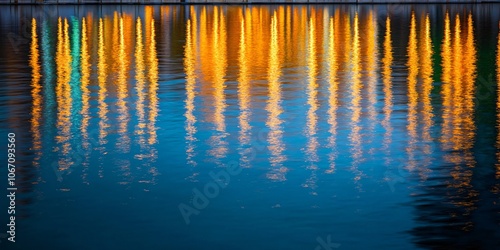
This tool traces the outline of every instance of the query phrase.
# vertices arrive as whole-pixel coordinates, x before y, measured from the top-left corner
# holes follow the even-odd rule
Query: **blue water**
[[[414,249],[494,249],[500,246],[499,102],[496,85],[500,78],[499,4],[474,5],[298,5],[90,6],[0,6],[0,132],[7,142],[7,133],[16,134],[16,243],[8,242],[5,225],[0,234],[1,249]],[[8,200],[2,198],[0,224],[9,224]],[[2,190],[7,193],[7,168],[1,168]],[[2,163],[7,161],[7,154],[1,154]]]

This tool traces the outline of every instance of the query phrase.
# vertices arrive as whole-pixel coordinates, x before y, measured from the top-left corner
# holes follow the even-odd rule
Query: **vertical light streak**
[[[317,153],[317,149],[319,145],[316,134],[317,132],[317,114],[318,106],[317,97],[318,93],[317,89],[318,87],[317,80],[318,70],[317,59],[316,36],[316,21],[311,13],[308,28],[308,36],[307,41],[308,45],[307,52],[307,59],[308,69],[307,104],[309,107],[306,120],[307,120],[306,128],[304,132],[307,138],[306,154],[307,158],[306,160],[310,165],[308,168],[312,170],[311,175],[303,186],[311,188],[313,190],[316,188],[316,171],[319,167],[315,166],[319,159]],[[315,191],[311,191],[313,195],[316,195]]]
[[[416,166],[415,157],[415,153],[417,138],[417,116],[418,94],[416,89],[417,81],[417,77],[419,69],[419,62],[417,46],[416,20],[414,12],[412,12],[411,17],[410,31],[408,49],[407,48],[408,58],[408,64],[407,62],[408,70],[408,113],[407,122],[408,140],[408,144],[406,149],[408,157],[408,163],[407,167],[411,172]]]
[[[282,181],[286,180],[284,174],[287,170],[282,164],[285,159],[283,155],[284,147],[282,140],[282,121],[279,116],[283,113],[281,106],[281,89],[279,80],[281,73],[279,58],[278,23],[276,12],[274,12],[271,21],[271,35],[269,57],[269,70],[268,74],[269,90],[269,100],[266,109],[268,112],[268,118],[266,124],[269,128],[268,141],[269,145],[268,148],[271,154],[270,159],[272,170],[267,175],[268,178],[274,180]]]
[[[431,101],[431,94],[433,87],[433,81],[432,77],[433,73],[432,61],[433,53],[432,42],[430,34],[430,19],[428,13],[425,18],[425,22],[422,29],[421,35],[420,58],[421,65],[422,87],[423,120],[423,124],[424,124],[422,133],[423,135],[423,139],[429,143],[432,139],[430,133],[430,131],[433,125],[432,119],[433,117],[433,113]]]
[[[142,28],[142,22],[139,16],[136,21],[136,35],[135,58],[135,71],[136,85],[135,89],[137,93],[136,105],[136,111],[138,123],[135,129],[134,133],[137,137],[137,141],[141,148],[145,146],[145,141],[144,137],[146,125],[145,120],[145,103],[144,105],[145,97],[145,73],[144,54],[144,50]]]
[[[393,129],[391,123],[391,119],[393,107],[392,78],[393,50],[392,52],[391,24],[391,21],[389,15],[386,19],[386,30],[384,40],[384,56],[382,60],[383,64],[383,82],[384,102],[384,106],[383,110],[384,114],[384,120],[382,121],[382,125],[385,130],[383,144],[383,149],[386,154],[385,165],[390,167],[392,157],[390,157],[390,146],[392,142],[392,135]]]
[[[90,91],[88,87],[90,79],[90,61],[88,41],[87,33],[88,35],[87,22],[84,16],[82,19],[81,47],[80,63],[81,67],[81,91],[82,107],[81,111],[82,119],[80,127],[80,132],[82,136],[82,145],[85,150],[89,150],[89,146],[88,129],[90,117],[89,111]],[[87,178],[87,173],[88,169],[87,164],[83,164],[82,178],[85,183],[88,183]],[[86,152],[85,158],[87,159],[89,156],[89,152]]]
[[[31,83],[32,89],[31,93],[33,101],[32,100],[31,121],[31,130],[33,138],[33,149],[35,152],[34,166],[38,166],[41,155],[41,140],[40,123],[42,116],[42,100],[40,80],[41,76],[40,71],[41,69],[39,60],[40,54],[38,43],[37,26],[36,18],[32,18],[31,27],[31,38],[30,61],[30,65],[32,69],[32,78]]]
[[[467,20],[467,34],[465,38],[462,69],[464,92],[463,103],[464,111],[462,123],[463,123],[463,137],[462,144],[465,151],[465,162],[470,167],[475,167],[475,162],[474,156],[471,150],[474,145],[476,127],[474,119],[475,115],[475,96],[476,88],[475,90],[476,74],[476,63],[477,59],[476,54],[476,50],[474,40],[474,32],[472,14],[469,14]]]
[[[375,126],[378,123],[376,119],[377,113],[375,108],[377,101],[377,92],[376,88],[378,75],[377,74],[378,67],[377,62],[378,57],[377,34],[377,17],[373,14],[373,10],[370,10],[367,21],[368,21],[366,36],[367,50],[367,70],[368,82],[367,80],[368,88],[368,110],[367,108],[369,119],[368,133],[372,139],[376,133],[374,132]]]
[[[148,115],[149,122],[147,126],[149,134],[148,142],[150,145],[157,143],[156,123],[156,119],[158,115],[158,93],[157,95],[158,87],[158,61],[156,51],[155,23],[154,18],[151,18],[151,22],[149,23],[150,29],[150,36],[148,50],[148,65],[149,63],[148,79],[150,84],[149,87],[149,117]]]
[[[454,150],[459,150],[463,147],[462,134],[462,121],[464,114],[464,107],[462,106],[464,102],[463,87],[463,83],[462,79],[463,75],[463,69],[462,62],[463,56],[460,18],[458,13],[455,18],[455,23],[453,41],[453,63],[452,65],[453,69],[452,73],[453,75],[452,80],[453,90],[453,100],[455,105],[453,105],[453,114],[452,118],[453,126],[453,130],[451,140]],[[458,164],[463,159],[453,152],[454,157],[453,158],[454,163]]]
[[[329,88],[329,97],[328,104],[329,102],[328,117],[328,123],[330,126],[329,131],[330,135],[328,141],[328,146],[332,151],[329,155],[329,161],[330,165],[329,169],[324,172],[329,173],[333,173],[335,170],[335,163],[338,153],[336,148],[337,132],[337,117],[338,95],[338,84],[337,77],[338,65],[336,51],[337,47],[335,45],[335,33],[334,22],[333,17],[330,18],[329,27],[328,60]]]
[[[226,106],[225,95],[225,86],[226,88],[224,77],[226,73],[227,61],[226,48],[227,50],[226,28],[224,12],[217,7],[214,7],[214,20],[212,29],[214,33],[212,42],[214,70],[214,86],[213,84],[214,105],[215,109],[214,114],[214,119],[216,134],[211,139],[213,149],[211,154],[215,159],[216,162],[225,157],[227,153],[227,142],[223,140],[226,136],[226,131],[225,116],[224,114]]]
[[[250,21],[242,18],[241,23],[238,64],[240,70],[238,78],[238,95],[240,111],[239,116],[239,125],[240,129],[239,133],[240,153],[240,161],[242,166],[249,167],[249,160],[246,155],[246,148],[250,145],[251,129],[251,125],[248,123],[251,115],[251,100],[249,75],[250,71],[248,63],[249,61],[247,45],[250,42],[246,33],[250,31],[246,28]],[[250,12],[245,13],[249,14]]]
[[[128,135],[128,125],[129,117],[126,98],[128,97],[127,77],[128,69],[128,59],[125,51],[124,28],[123,20],[123,16],[120,15],[118,22],[119,33],[118,42],[118,66],[119,64],[117,83],[117,100],[118,122],[118,130],[119,138],[116,144],[117,148],[124,153],[128,152],[130,149],[130,139]]]
[[[107,128],[109,127],[107,119],[108,107],[107,102],[106,104],[107,90],[106,82],[107,76],[107,65],[106,61],[105,52],[103,26],[103,21],[101,17],[99,20],[98,43],[98,61],[97,65],[99,90],[98,93],[98,100],[99,132],[99,141],[101,145],[108,143],[106,139],[107,133]]]
[[[421,41],[419,49],[420,49],[420,55],[422,86],[421,96],[422,108],[422,119],[423,123],[422,134],[423,140],[428,143],[432,142],[432,138],[430,134],[431,129],[433,126],[433,110],[431,102],[431,95],[433,87],[433,81],[432,77],[433,73],[433,67],[432,63],[433,51],[430,30],[430,22],[429,13],[425,17],[423,25],[421,25],[421,30],[420,35]],[[421,175],[424,179],[426,178],[427,166],[432,162],[431,156],[432,152],[430,144],[424,144],[423,148],[423,152],[426,156],[422,165]]]
[[[497,146],[497,155],[496,174],[496,178],[500,180],[500,83],[500,33],[500,29],[498,34],[497,51],[497,57],[496,61],[497,65]],[[499,23],[499,28],[500,26],[500,21]]]
[[[87,33],[88,35],[87,25],[85,17],[82,20],[81,50],[80,62],[81,66],[81,82],[82,104],[82,108],[81,112],[82,116],[82,121],[80,129],[82,136],[83,141],[82,142],[84,148],[87,149],[89,145],[88,144],[88,129],[90,116],[89,113],[90,90],[88,89],[90,78],[90,61]]]
[[[57,142],[61,144],[62,153],[67,159],[61,158],[59,164],[59,170],[65,170],[70,167],[71,163],[69,152],[71,152],[71,145],[69,142],[70,136],[70,129],[72,124],[70,116],[71,116],[71,107],[72,103],[71,96],[71,88],[69,84],[71,77],[71,60],[69,36],[69,26],[66,18],[63,22],[59,17],[58,24],[58,42],[56,54],[57,72],[58,77],[56,91],[57,95],[58,113],[58,117],[57,126],[59,133],[57,137]]]
[[[195,39],[194,35],[196,34],[196,23],[189,19],[186,26],[186,42],[185,49],[184,66],[186,77],[186,85],[185,116],[186,120],[185,125],[186,135],[185,137],[187,145],[186,147],[187,163],[193,166],[197,165],[193,159],[195,155],[195,144],[196,140],[195,136],[196,130],[196,118],[193,113],[195,109],[194,101],[196,96],[196,83],[195,60]]]
[[[442,112],[442,121],[443,119],[441,142],[443,145],[443,150],[449,150],[449,146],[451,137],[451,123],[453,98],[452,96],[453,86],[451,80],[452,61],[451,40],[451,35],[450,20],[448,12],[445,15],[444,35],[441,49],[442,67],[442,91],[441,91],[443,111]]]
[[[359,124],[361,113],[361,87],[360,47],[359,26],[358,13],[355,12],[352,43],[352,50],[351,67],[352,71],[351,88],[351,108],[352,113],[351,120],[351,132],[349,136],[351,147],[352,168],[351,168],[355,175],[354,180],[359,182],[362,174],[358,167],[363,155],[361,144],[362,142],[360,132],[361,129]]]

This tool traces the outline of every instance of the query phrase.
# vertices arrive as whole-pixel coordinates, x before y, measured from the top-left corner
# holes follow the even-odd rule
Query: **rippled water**
[[[0,6],[0,134],[15,133],[17,140],[17,207],[16,244],[1,239],[2,249],[236,249],[493,249],[500,246],[500,134],[498,128],[500,117],[497,83],[500,79],[500,5],[369,5],[141,6]],[[5,225],[9,216],[3,211],[0,222]],[[1,168],[1,177],[7,179],[7,169]],[[1,201],[2,211],[8,209],[7,201]]]

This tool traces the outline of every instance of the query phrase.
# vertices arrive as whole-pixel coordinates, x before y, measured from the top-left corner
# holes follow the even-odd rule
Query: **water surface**
[[[17,133],[17,243],[0,242],[9,249],[315,249],[464,249],[493,249],[500,246],[500,132],[500,106],[497,84],[500,79],[500,5],[370,5],[140,6],[1,6],[0,11],[0,134]],[[0,224],[7,224],[7,214],[0,216]],[[213,175],[225,176],[224,181],[214,180]]]

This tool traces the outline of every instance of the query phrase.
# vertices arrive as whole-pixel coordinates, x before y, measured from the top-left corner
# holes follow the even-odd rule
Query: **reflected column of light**
[[[135,71],[136,85],[135,89],[137,93],[136,105],[136,111],[138,122],[135,128],[134,134],[137,136],[137,142],[142,149],[145,145],[145,141],[144,137],[146,125],[145,120],[145,107],[144,103],[145,99],[145,75],[144,54],[144,50],[142,30],[142,22],[139,16],[136,21],[136,35],[135,58]]]
[[[328,123],[330,126],[329,130],[330,136],[328,139],[328,147],[332,149],[332,151],[329,155],[329,161],[330,165],[329,169],[324,172],[328,173],[333,173],[335,170],[335,162],[337,158],[338,154],[336,146],[337,134],[337,117],[338,95],[338,84],[337,77],[338,65],[336,53],[335,38],[335,34],[334,21],[332,16],[329,22],[329,30],[328,59],[329,88],[329,96]]]
[[[472,14],[469,14],[467,21],[467,34],[464,48],[463,69],[464,93],[463,104],[464,108],[463,125],[463,130],[465,131],[463,141],[463,146],[466,151],[465,154],[465,159],[466,163],[469,167],[473,167],[475,164],[474,156],[471,150],[474,145],[476,127],[474,122],[475,112],[475,98],[476,66],[476,50],[474,40],[474,32]]]
[[[471,151],[474,145],[475,134],[474,115],[474,103],[475,91],[474,87],[475,81],[475,51],[473,39],[473,26],[471,17],[467,26],[467,36],[462,35],[462,28],[459,15],[457,14],[455,20],[455,31],[453,45],[454,60],[453,65],[453,81],[455,90],[454,97],[455,104],[453,127],[453,135],[452,139],[454,151],[451,154],[449,161],[455,165],[450,174],[454,181],[449,183],[449,187],[455,188],[458,193],[462,194],[461,197],[454,197],[451,201],[452,204],[466,208],[463,215],[468,215],[476,208],[475,201],[475,197],[479,194],[473,188],[471,181],[474,174],[471,168],[475,166],[474,154]],[[473,225],[467,225],[465,231]],[[464,162],[467,167],[463,166]]]
[[[238,78],[238,95],[240,111],[239,118],[239,125],[240,129],[239,133],[240,153],[240,161],[243,167],[250,167],[247,153],[249,149],[251,134],[251,125],[248,123],[251,115],[250,103],[251,99],[250,90],[249,69],[249,57],[247,57],[248,51],[246,46],[249,41],[246,34],[251,32],[246,27],[248,23],[245,18],[241,23],[238,64],[240,70]]]
[[[465,115],[465,111],[463,106],[464,100],[464,92],[462,79],[463,75],[463,70],[462,63],[463,57],[461,29],[460,18],[458,13],[455,18],[455,26],[453,40],[453,72],[452,70],[453,76],[452,81],[454,90],[453,95],[453,99],[455,103],[453,106],[453,114],[452,118],[453,126],[453,130],[451,140],[454,150],[458,150],[463,149],[464,142],[463,140],[462,121]],[[458,155],[458,152],[453,152],[453,162],[458,165],[462,161],[462,157]]]
[[[358,12],[356,12],[354,19],[354,26],[353,28],[354,34],[352,38],[352,46],[351,69],[352,75],[351,82],[351,106],[350,108],[352,112],[351,123],[351,131],[349,136],[351,147],[351,157],[353,161],[351,168],[355,175],[354,180],[357,181],[361,180],[362,172],[357,168],[361,160],[362,160],[363,152],[361,145],[362,142],[360,132],[361,128],[359,124],[361,113],[361,86],[360,45]]]
[[[453,90],[452,94],[453,98],[452,113],[451,119],[452,125],[452,134],[450,140],[453,152],[448,155],[448,160],[455,165],[455,170],[451,173],[455,179],[460,179],[460,173],[462,170],[460,166],[464,159],[459,150],[464,149],[463,132],[462,123],[464,116],[469,115],[464,113],[465,111],[463,106],[464,100],[464,90],[462,84],[463,71],[462,64],[463,57],[460,18],[458,14],[455,17],[455,27],[453,35],[453,42],[452,46],[453,50],[452,65],[452,81]]]
[[[318,93],[317,89],[318,87],[317,80],[318,70],[317,59],[316,36],[316,26],[315,19],[311,16],[309,20],[307,41],[308,45],[307,52],[308,74],[307,101],[309,108],[307,113],[305,134],[307,138],[307,143],[306,150],[307,162],[311,165],[307,168],[312,170],[311,175],[302,186],[307,188],[316,189],[316,184],[317,180],[316,171],[318,167],[315,165],[319,158],[317,154],[317,149],[319,145],[316,134],[317,132],[317,114],[318,106],[317,97]],[[312,195],[316,195],[316,191],[312,191]]]
[[[391,21],[389,15],[386,19],[386,30],[384,40],[384,56],[382,60],[383,64],[383,78],[384,106],[383,110],[384,114],[384,120],[382,121],[382,125],[385,131],[382,150],[386,153],[385,164],[388,168],[391,165],[390,146],[392,142],[392,135],[393,129],[391,123],[391,119],[393,107],[392,78],[392,73],[393,53],[392,49],[391,26]]]
[[[44,84],[43,88],[44,104],[43,110],[44,120],[43,131],[45,131],[43,135],[44,138],[42,148],[52,149],[52,140],[57,140],[53,132],[57,131],[57,127],[53,125],[56,124],[55,112],[54,112],[56,104],[56,97],[54,91],[54,76],[56,76],[56,73],[54,69],[54,58],[52,52],[53,50],[51,45],[52,43],[53,34],[49,26],[48,20],[44,20],[41,27],[42,29],[41,47],[43,67]],[[46,158],[52,163],[54,159],[50,159]]]
[[[88,33],[86,20],[83,16],[82,23],[81,50],[80,60],[81,68],[81,81],[82,103],[82,107],[81,112],[82,116],[81,129],[80,127],[83,140],[82,145],[83,143],[84,148],[88,148],[88,125],[90,117],[89,114],[89,109],[90,91],[88,87],[90,79],[90,59],[87,33]]]
[[[56,53],[57,73],[58,77],[56,90],[58,103],[58,117],[57,126],[59,133],[57,141],[61,145],[62,153],[66,158],[61,158],[59,162],[59,170],[67,170],[71,165],[71,157],[68,152],[71,152],[71,145],[69,141],[71,135],[70,133],[70,129],[72,125],[71,118],[72,101],[71,98],[71,88],[69,84],[71,79],[71,60],[69,36],[69,27],[67,19],[64,19],[64,23],[59,17],[58,26],[58,44]]]
[[[213,36],[212,44],[214,64],[214,82],[213,86],[214,104],[215,109],[214,114],[214,120],[216,133],[210,140],[213,148],[209,154],[216,159],[213,159],[217,162],[222,158],[224,158],[228,151],[227,144],[224,140],[226,136],[226,128],[224,112],[226,107],[225,96],[225,82],[224,78],[226,70],[227,64],[226,51],[227,47],[226,42],[226,31],[225,18],[222,8],[214,7]]]
[[[371,136],[370,142],[375,135],[374,130],[377,123],[377,118],[376,120],[377,112],[375,106],[377,102],[377,74],[378,67],[377,63],[378,53],[377,39],[378,35],[377,24],[377,17],[373,14],[373,10],[370,10],[368,19],[367,20],[368,22],[366,35],[367,51],[367,65],[368,87],[368,107],[367,112],[370,120],[367,133]],[[369,153],[374,153],[370,151],[376,148],[371,148]]]
[[[108,121],[107,115],[108,111],[108,106],[106,102],[107,92],[106,80],[107,78],[107,67],[104,42],[103,23],[102,17],[99,20],[98,43],[98,62],[97,66],[99,91],[98,92],[98,100],[99,132],[99,141],[102,146],[107,143],[106,137],[107,135],[107,130],[109,126]]]
[[[196,139],[195,135],[196,131],[196,118],[193,113],[195,109],[194,101],[196,96],[196,83],[195,60],[195,38],[193,38],[194,34],[197,32],[196,28],[196,24],[192,23],[191,19],[189,19],[186,26],[186,43],[185,47],[184,68],[186,76],[186,93],[185,108],[186,110],[184,115],[186,119],[185,125],[186,135],[185,137],[187,145],[186,147],[187,163],[195,167],[198,164],[194,161],[195,151],[195,145]]]
[[[81,126],[81,117],[78,115],[81,114],[82,102],[81,98],[82,98],[81,88],[80,61],[81,63],[80,54],[81,50],[80,37],[80,27],[79,20],[73,17],[71,19],[72,30],[70,42],[71,48],[70,50],[71,54],[71,77],[70,81],[71,91],[72,109],[71,120],[74,121],[71,129],[71,133],[75,138],[74,142],[78,142],[76,151],[80,153],[82,144],[80,142],[78,136],[80,135],[76,132]]]
[[[442,107],[443,105],[442,118],[443,122],[441,136],[441,140],[442,146],[445,151],[450,149],[450,142],[452,131],[451,123],[453,99],[452,94],[453,88],[451,80],[452,61],[451,42],[451,35],[450,20],[448,12],[445,14],[444,35],[442,45],[441,53],[442,63],[442,89],[441,93],[442,97]]]
[[[266,109],[268,112],[268,117],[266,124],[270,130],[268,136],[268,148],[271,154],[270,159],[271,167],[272,167],[271,171],[267,173],[267,178],[274,180],[281,181],[286,180],[285,174],[287,170],[283,165],[285,158],[283,155],[284,147],[282,140],[282,121],[279,116],[283,113],[281,106],[281,88],[279,79],[281,74],[280,64],[278,56],[279,56],[278,33],[278,21],[276,12],[274,12],[271,21],[271,35],[269,57],[269,70],[268,74],[269,88],[269,100]]]
[[[124,153],[128,152],[130,149],[130,139],[128,135],[128,127],[129,117],[127,103],[126,99],[128,96],[128,89],[127,85],[128,61],[127,55],[125,51],[124,28],[123,20],[123,16],[119,16],[119,32],[118,57],[118,66],[119,64],[117,83],[117,100],[118,122],[118,128],[119,138],[116,144],[117,148]]]
[[[416,145],[417,139],[417,116],[418,94],[416,89],[418,72],[419,72],[419,62],[417,46],[418,41],[417,39],[415,14],[412,11],[411,19],[409,41],[407,52],[408,52],[408,64],[407,62],[408,70],[408,94],[408,115],[407,119],[408,143],[406,150],[408,157],[408,163],[407,167],[411,172],[416,167],[415,156]]]
[[[81,111],[82,119],[80,128],[80,132],[82,136],[82,142],[81,144],[85,150],[89,150],[89,146],[88,129],[90,116],[89,113],[89,109],[90,91],[88,87],[90,78],[90,61],[87,33],[88,35],[87,25],[85,17],[83,17],[82,20],[81,51],[80,59],[81,69],[81,80],[82,106]],[[88,183],[87,178],[87,170],[88,172],[87,164],[84,164],[83,174],[82,177],[85,183]],[[88,160],[89,152],[86,152],[85,158]]]
[[[496,59],[497,67],[497,131],[497,151],[496,178],[500,180],[500,29],[498,34],[497,51],[497,61]],[[500,21],[499,23],[499,28],[500,26]]]
[[[150,85],[149,86],[149,122],[147,126],[149,134],[148,143],[153,144],[157,143],[156,123],[156,119],[158,115],[158,62],[156,50],[155,24],[154,18],[151,18],[150,27],[150,36],[148,50],[148,62],[149,66],[148,77]]]
[[[433,126],[433,110],[431,102],[431,95],[433,87],[433,81],[432,77],[433,73],[433,68],[432,61],[433,53],[432,42],[430,34],[430,22],[429,13],[425,17],[424,23],[421,27],[420,38],[421,36],[420,54],[422,85],[422,118],[423,122],[422,135],[424,141],[428,143],[432,142],[432,138],[430,134],[431,129]],[[421,177],[425,179],[428,171],[427,167],[432,161],[431,155],[432,153],[432,149],[430,144],[425,144],[423,147],[423,152],[426,156],[422,164],[422,168]]]
[[[41,89],[40,80],[41,76],[40,72],[41,68],[39,60],[40,56],[39,48],[38,44],[37,25],[36,19],[32,17],[31,28],[31,37],[30,60],[30,65],[32,69],[32,78],[31,83],[32,89],[31,93],[33,101],[32,100],[31,121],[31,131],[33,139],[33,149],[35,152],[35,158],[33,162],[34,167],[39,165],[39,160],[42,154],[41,149],[41,139],[40,124],[42,117],[42,103],[43,101],[41,93],[40,95]]]

